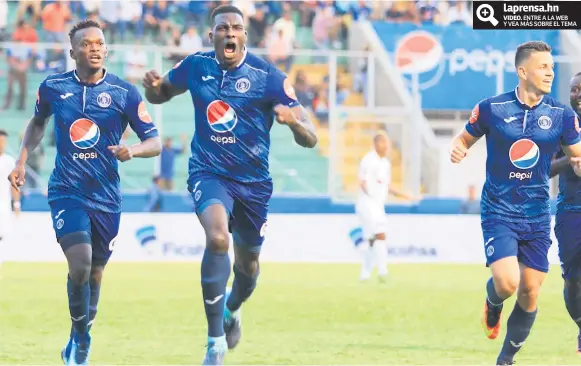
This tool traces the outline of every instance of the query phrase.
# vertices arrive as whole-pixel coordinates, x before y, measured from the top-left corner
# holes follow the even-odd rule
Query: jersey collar
[[[514,94],[516,99],[523,109],[533,109],[537,108],[543,101],[545,96],[544,94],[541,99],[532,107],[529,106],[522,101],[520,99],[518,95],[518,85],[514,90]]]
[[[73,72],[74,78],[81,84],[85,85],[89,85],[93,86],[101,84],[104,81],[108,74],[107,69],[102,69],[104,70],[103,77],[95,83],[93,84],[87,84],[82,82],[78,76],[75,69]]]

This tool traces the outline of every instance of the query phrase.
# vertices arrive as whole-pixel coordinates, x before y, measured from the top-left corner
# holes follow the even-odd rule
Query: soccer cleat
[[[497,364],[497,366],[506,365],[514,365],[515,363],[515,361],[498,361]]]
[[[73,341],[72,337],[71,337],[68,342],[66,346],[62,349],[61,354],[61,358],[63,362],[64,365],[68,365],[69,361],[69,358],[71,354],[72,345]]]
[[[68,365],[72,366],[81,365],[88,365],[88,359],[89,361],[91,339],[88,333],[83,339],[75,335],[72,342],[71,351],[68,360]]]
[[[581,355],[581,334],[579,334],[577,338],[577,349],[576,353],[579,355]]]
[[[206,355],[203,361],[202,365],[223,365],[224,358],[227,351],[227,347],[226,343],[222,338],[222,342],[218,341],[214,342],[209,341],[208,343]]]
[[[235,312],[231,312],[226,306],[227,300],[231,293],[231,289],[227,289],[226,294],[226,299],[224,307],[224,316],[223,325],[227,343],[228,349],[234,349],[240,341],[241,335],[241,309],[239,309]]]
[[[495,306],[489,303],[488,298],[485,303],[482,319],[482,325],[486,335],[490,339],[496,339],[499,334],[500,328],[501,312],[502,314],[503,305]]]

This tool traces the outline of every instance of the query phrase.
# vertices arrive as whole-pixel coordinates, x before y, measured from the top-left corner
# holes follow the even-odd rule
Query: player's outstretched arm
[[[472,135],[464,128],[452,141],[450,148],[450,158],[453,163],[460,163],[466,156],[468,151],[480,138]]]
[[[169,71],[165,76],[161,77],[155,70],[150,70],[145,75],[143,79],[142,84],[145,89],[145,96],[148,101],[153,104],[162,104],[167,102],[176,96],[184,93],[187,89],[180,89],[172,84],[169,79]]]
[[[312,148],[315,147],[318,141],[314,125],[311,120],[308,113],[305,108],[300,105],[290,107],[279,104],[274,107],[274,111],[278,122],[282,124],[286,124],[291,130],[294,136],[295,142],[301,146],[308,148]]]
[[[401,189],[391,186],[390,186],[388,191],[390,191],[387,193],[394,195],[394,196],[402,198],[409,201],[419,200],[419,197],[416,197],[410,193],[407,192]]]
[[[24,135],[18,159],[16,162],[14,170],[11,173],[8,178],[11,183],[13,188],[18,191],[20,187],[24,184],[25,178],[25,165],[28,158],[28,153],[35,150],[40,143],[45,133],[46,128],[51,116],[44,118],[39,115],[35,115],[30,120],[27,125]]]

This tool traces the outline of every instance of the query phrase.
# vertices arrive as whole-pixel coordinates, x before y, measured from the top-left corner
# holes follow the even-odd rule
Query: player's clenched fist
[[[145,89],[154,89],[158,88],[161,84],[162,80],[162,78],[157,71],[152,69],[146,72],[142,81],[142,84]]]
[[[452,146],[451,153],[450,151],[450,156],[452,163],[459,163],[466,157],[467,153],[467,149],[462,146]]]
[[[17,164],[10,174],[9,173],[8,179],[13,187],[17,190],[23,185],[24,185],[25,179],[25,170],[24,166]]]
[[[130,160],[133,156],[130,147],[129,147],[125,145],[117,145],[115,146],[108,146],[108,148],[115,156],[119,161],[124,162]]]
[[[295,122],[297,120],[295,115],[291,109],[290,107],[282,105],[283,104],[279,104],[274,107],[274,111],[277,122],[281,123],[282,124],[291,124]]]

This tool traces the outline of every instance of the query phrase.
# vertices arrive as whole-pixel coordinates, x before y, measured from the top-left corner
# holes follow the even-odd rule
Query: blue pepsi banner
[[[503,92],[515,88],[518,82],[514,66],[514,57],[517,46],[525,41],[538,40],[548,43],[553,49],[553,55],[558,55],[559,33],[553,30],[474,30],[464,25],[451,25],[444,27],[433,25],[423,25],[377,22],[374,27],[389,53],[393,63],[408,82],[410,89],[412,75],[418,73],[423,107],[429,110],[471,110],[480,100],[497,94],[498,73],[503,73]],[[555,67],[555,78],[552,95],[557,98],[557,67]]]

